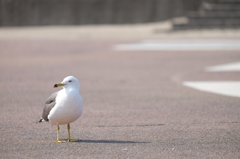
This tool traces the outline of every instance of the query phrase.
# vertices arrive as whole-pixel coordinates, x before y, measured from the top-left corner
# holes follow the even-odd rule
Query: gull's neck
[[[79,92],[79,89],[78,89],[74,87],[63,87],[63,89],[64,91],[69,93],[72,92]]]

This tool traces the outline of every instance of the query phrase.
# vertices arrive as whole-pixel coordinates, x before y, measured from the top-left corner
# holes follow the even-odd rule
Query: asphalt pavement
[[[206,68],[212,66],[240,61],[240,50],[236,49],[221,50],[223,49],[205,50],[192,49],[188,50],[120,50],[114,49],[116,45],[137,43],[147,39],[142,37],[121,39],[113,38],[100,39],[92,38],[69,39],[59,38],[26,38],[22,36],[7,38],[3,36],[0,40],[0,113],[0,158],[82,158],[192,158],[217,158],[236,159],[240,158],[240,98],[202,91],[183,85],[184,81],[240,81],[240,71],[224,72],[206,72]],[[79,79],[81,87],[81,93],[84,103],[84,112],[80,119],[71,124],[72,138],[82,140],[78,142],[54,143],[56,139],[56,128],[48,123],[36,123],[40,118],[45,100],[50,94],[59,89],[53,88],[54,84],[60,82],[68,75],[73,75]],[[67,131],[66,126],[60,126],[60,139],[67,139]],[[165,37],[160,40],[172,41],[174,37],[169,40]],[[153,37],[159,40],[160,37]],[[23,34],[20,29],[19,34]]]

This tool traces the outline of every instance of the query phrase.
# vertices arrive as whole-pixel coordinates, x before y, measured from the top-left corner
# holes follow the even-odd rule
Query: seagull
[[[59,132],[60,128],[59,125],[66,125],[67,123],[68,137],[68,142],[73,142],[79,140],[72,140],[70,136],[70,123],[74,122],[76,120],[81,116],[83,109],[82,98],[79,92],[80,90],[80,85],[78,79],[72,76],[66,76],[61,83],[58,83],[53,86],[54,88],[63,86],[63,89],[52,94],[47,100],[43,109],[42,117],[39,121],[39,122],[46,121],[50,122],[51,125],[56,125],[57,133],[57,138],[56,143],[67,142],[65,141],[59,140]]]

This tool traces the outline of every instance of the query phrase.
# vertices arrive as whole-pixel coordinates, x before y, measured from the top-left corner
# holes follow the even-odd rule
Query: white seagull
[[[78,140],[72,140],[70,136],[70,123],[74,122],[76,120],[81,116],[83,109],[82,98],[79,92],[80,90],[80,85],[78,79],[72,76],[67,76],[69,77],[64,78],[62,82],[54,85],[54,88],[58,87],[63,86],[63,89],[52,94],[47,100],[43,109],[42,118],[38,121],[40,122],[45,121],[49,121],[52,125],[56,125],[57,129],[57,139],[55,142],[59,143],[60,142],[67,142],[59,140],[59,132],[60,128],[59,125],[63,125],[67,124],[68,134],[68,142],[73,142]]]

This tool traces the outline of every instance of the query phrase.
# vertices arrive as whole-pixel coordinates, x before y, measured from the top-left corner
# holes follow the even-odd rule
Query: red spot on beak
[[[58,87],[56,83],[53,87],[54,88]]]

